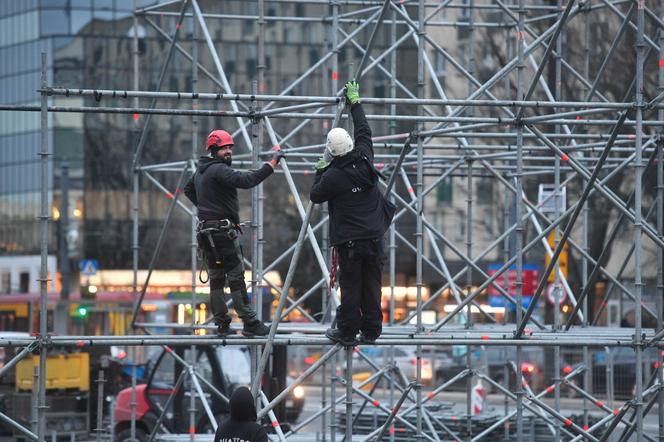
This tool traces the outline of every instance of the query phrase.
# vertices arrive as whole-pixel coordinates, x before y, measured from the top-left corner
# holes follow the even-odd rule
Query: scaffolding
[[[259,397],[259,420],[268,415],[278,440],[302,440],[297,431],[319,420],[321,440],[395,440],[395,422],[411,433],[411,440],[490,440],[496,429],[505,428],[504,440],[532,438],[525,424],[531,417],[544,423],[552,440],[627,440],[634,433],[638,441],[664,439],[664,375],[661,356],[649,382],[644,382],[643,357],[648,347],[664,348],[663,306],[664,140],[660,134],[664,121],[664,5],[656,11],[642,0],[552,3],[423,1],[279,0],[270,3],[321,5],[330,9],[326,17],[265,15],[266,0],[257,0],[257,15],[204,13],[196,0],[175,0],[134,11],[134,81],[131,90],[65,89],[47,84],[46,57],[42,53],[41,106],[1,105],[0,110],[40,112],[42,182],[41,219],[41,305],[46,305],[48,224],[48,113],[55,112],[139,114],[147,117],[134,125],[136,146],[133,164],[132,232],[134,313],[132,325],[144,334],[124,336],[53,336],[48,333],[45,308],[40,309],[40,334],[33,338],[0,338],[0,346],[25,347],[0,371],[0,375],[36,348],[40,351],[37,425],[29,430],[2,413],[0,418],[33,440],[46,440],[45,350],[51,346],[175,345],[246,345],[252,349],[252,392]],[[198,128],[202,117],[225,117],[251,150],[238,156],[242,166],[255,166],[277,145],[288,155],[279,165],[302,221],[297,241],[277,259],[291,259],[280,293],[267,338],[217,337],[193,335],[194,330],[213,326],[191,324],[192,335],[156,336],[150,329],[166,325],[135,321],[175,209],[191,214],[192,295],[196,287],[195,211],[177,197],[199,151]],[[374,134],[378,160],[388,178],[381,186],[399,208],[387,236],[391,315],[376,346],[416,346],[416,374],[411,380],[393,363],[382,366],[364,354],[363,349],[331,344],[322,331],[331,324],[338,297],[328,280],[329,254],[325,207],[319,224],[310,223],[315,205],[302,200],[292,175],[309,173],[315,160],[322,155],[323,144],[295,145],[292,140],[310,121],[323,120],[334,126],[347,123],[339,72],[339,49],[344,46],[356,49],[362,60],[348,69],[349,79],[377,72],[390,82],[387,97],[363,97],[370,122],[408,123],[412,131]],[[277,94],[265,93],[265,25],[269,22],[322,23],[329,31],[329,46],[322,58]],[[516,359],[505,367],[517,381],[507,387],[475,366],[467,350],[465,369],[424,393],[422,375],[422,349],[449,345],[515,347]],[[258,25],[256,80],[251,91],[233,92],[206,23],[212,20],[254,20]],[[636,378],[633,397],[623,403],[603,402],[590,388],[591,351],[627,347],[635,351]],[[152,115],[191,116],[192,157],[164,164],[142,164]],[[171,199],[145,281],[139,281],[139,180],[143,176]],[[321,346],[322,356],[271,401],[264,396],[260,382],[273,346]],[[464,249],[426,215],[425,198],[450,176],[465,180]],[[503,229],[479,255],[474,230],[474,184],[478,177],[491,177],[504,194]],[[293,389],[318,370],[323,377],[321,410],[284,433],[272,411]],[[139,91],[138,21],[147,23],[169,42],[155,91]],[[634,303],[634,327],[601,327],[589,313],[588,295],[599,275],[609,282],[600,312],[612,295]],[[615,54],[627,32],[634,35],[636,57],[632,82],[623,101],[610,100],[597,84],[609,65],[622,63]],[[263,275],[276,264],[263,262],[264,190],[262,184],[252,190],[251,246],[252,294],[271,284]],[[397,245],[415,256],[416,309],[401,322],[394,319]],[[505,397],[504,415],[478,431],[471,408],[472,379],[480,379]],[[484,29],[504,29],[507,59],[487,79],[479,80],[475,53]],[[523,349],[530,346],[554,349],[553,383],[535,392],[522,375]],[[588,235],[592,209],[588,203],[592,196],[613,207],[619,215],[598,258],[589,254]],[[449,426],[427,406],[461,379],[466,383],[466,413],[460,426]],[[590,18],[603,13],[619,23],[600,69],[590,73]],[[320,273],[319,281],[297,300],[288,295],[304,247],[312,247]],[[162,84],[176,51],[191,62],[191,91],[161,92]],[[541,247],[549,258],[529,304],[524,303],[523,276],[526,254]],[[432,56],[445,58],[467,85],[466,99],[450,99],[432,61]],[[416,90],[411,90],[397,78],[397,50],[410,43],[417,47]],[[606,264],[621,223],[632,225],[633,245],[615,274]],[[489,287],[515,309],[513,318],[501,323],[477,301]],[[655,309],[643,302],[645,243],[656,253]],[[193,44],[191,54],[177,41],[184,17],[193,17],[193,40],[201,39],[214,64],[209,70],[200,63],[199,44]],[[576,292],[569,284],[558,259],[568,246],[582,258],[581,285]],[[466,58],[460,61],[443,47],[441,30],[457,29],[466,31]],[[446,291],[456,300],[453,309],[433,324],[425,324],[421,313]],[[566,57],[565,33],[573,25],[583,29],[581,71]],[[333,74],[325,80],[328,95],[294,95],[293,91],[319,69]],[[196,393],[207,403],[200,383],[210,383],[198,374],[194,363],[171,353],[192,381],[191,418],[194,423]],[[561,391],[564,387],[584,398],[582,421],[574,421],[561,411]],[[540,202],[529,199],[523,182],[552,176],[553,190]],[[659,62],[658,93],[648,102],[644,66],[655,53]],[[353,434],[368,403],[383,417],[379,425],[366,434]],[[446,284],[424,301],[423,269],[425,264],[442,276]],[[100,106],[54,106],[47,101],[54,96],[95,96]],[[582,347],[583,362],[564,374],[560,355],[563,347]],[[554,318],[548,321],[533,314],[544,295],[551,275]],[[360,386],[352,380],[354,354],[375,370]],[[491,274],[479,264],[484,257],[511,241],[513,246],[504,246],[501,266]],[[563,100],[563,73],[579,82],[583,99]],[[388,380],[390,395],[384,403],[362,388],[382,378]],[[610,184],[612,178],[629,172],[634,187],[626,200]],[[644,216],[644,176],[655,167],[657,184]],[[323,319],[316,319],[302,307],[304,299],[322,296]],[[169,189],[153,176],[155,171],[180,173],[177,188]],[[659,434],[648,434],[643,419],[657,404]],[[157,99],[190,101],[190,109],[157,108]],[[414,243],[399,232],[400,223],[409,217],[415,220]],[[288,324],[281,322],[292,310],[299,310],[312,324]],[[218,94],[198,90],[199,75],[204,75],[220,87]],[[150,18],[159,15],[177,19],[171,35]],[[561,203],[561,189],[574,181],[580,182],[578,194],[566,193],[568,207]],[[131,435],[136,436],[136,375],[134,366]],[[574,306],[565,324],[559,312],[564,295]],[[199,435],[150,435],[167,440],[201,440]],[[465,265],[454,275],[448,265],[449,251]],[[301,121],[291,132],[282,132],[278,123],[283,119]],[[379,32],[388,39],[379,55],[374,47]],[[627,285],[623,274],[630,261],[633,267],[633,284]],[[643,313],[656,319],[656,329],[643,327]],[[546,67],[555,69],[553,86],[542,78]],[[203,109],[207,103],[222,102],[232,110]],[[106,98],[130,101],[125,107],[104,104]],[[463,19],[448,18],[446,11],[463,11]],[[515,267],[516,280],[512,291],[507,274]],[[396,111],[404,105],[415,109],[414,115]],[[206,407],[212,426],[216,429],[215,415]],[[524,235],[528,224],[535,231],[531,238]],[[339,363],[346,368],[343,377],[336,374]],[[359,42],[362,33],[370,33],[365,45]],[[485,321],[473,324],[473,311]],[[150,106],[141,107],[138,99],[150,100]],[[407,189],[406,195],[396,191],[399,183]],[[553,407],[542,399],[553,394]],[[483,281],[473,287],[474,273]],[[336,408],[343,403],[343,417]]]

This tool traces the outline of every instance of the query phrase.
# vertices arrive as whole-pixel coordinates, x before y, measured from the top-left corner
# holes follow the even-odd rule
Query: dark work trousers
[[[210,281],[210,306],[216,324],[222,326],[231,322],[226,303],[227,296],[223,291],[227,280],[234,309],[243,322],[250,322],[256,318],[256,313],[252,305],[246,290],[246,283],[244,277],[244,268],[242,251],[239,242],[238,233],[233,231],[230,236],[228,230],[222,230],[212,236],[216,249],[216,254],[205,237],[198,237],[199,246],[204,250]]]
[[[384,260],[383,239],[375,239],[352,241],[338,246],[339,260],[339,282],[341,290],[341,300],[340,305],[337,309],[337,327],[345,336],[355,336],[360,330],[368,337],[376,338],[382,333],[381,286],[381,278]]]

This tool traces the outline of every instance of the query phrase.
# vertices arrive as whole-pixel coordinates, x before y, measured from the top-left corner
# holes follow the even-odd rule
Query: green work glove
[[[345,95],[349,103],[352,105],[360,102],[359,89],[359,85],[360,84],[353,80],[345,83]]]
[[[329,161],[328,163],[324,158],[320,158],[315,164],[314,168],[318,171],[326,169],[329,165]]]

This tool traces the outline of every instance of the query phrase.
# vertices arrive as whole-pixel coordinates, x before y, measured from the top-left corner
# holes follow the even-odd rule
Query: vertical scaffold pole
[[[255,205],[256,222],[255,236],[253,240],[256,244],[255,249],[256,255],[252,256],[253,268],[252,268],[254,284],[252,291],[257,302],[257,312],[258,318],[262,321],[266,314],[263,310],[264,301],[263,298],[263,277],[264,225],[263,215],[264,205],[264,190],[263,183],[260,184],[254,188],[256,194]],[[265,0],[258,0],[258,33],[257,50],[258,60],[256,73],[257,81],[253,88],[255,94],[265,94],[265,71],[266,67],[265,52]],[[252,152],[257,151],[255,157],[256,159],[254,167],[258,168],[259,164],[258,152],[263,148],[264,134],[262,124],[262,120],[257,119],[252,126],[252,130],[256,131],[251,141],[255,143],[252,147]],[[255,112],[260,112],[260,106],[256,102]],[[260,407],[263,403],[259,399],[256,404]],[[270,308],[267,313],[268,318],[271,309]],[[272,300],[270,291],[270,305]]]
[[[586,253],[583,257],[582,262],[582,286],[585,287],[590,283],[588,276],[588,267],[589,245],[588,240],[590,208],[587,200],[583,202],[582,235],[582,246]],[[584,13],[584,50],[585,60],[584,64],[585,76],[589,79],[589,15],[586,9]],[[591,379],[592,374],[590,353],[588,347],[584,345],[583,350],[583,357],[584,365],[589,368],[583,372],[584,385],[587,390],[591,391],[592,384]],[[589,324],[588,320],[590,312],[587,295],[583,300],[582,307],[583,314],[582,327],[587,327]],[[583,414],[584,428],[589,428],[589,419],[588,400],[584,395],[583,402]],[[557,41],[558,58],[562,57],[563,41],[566,35],[563,31]],[[560,264],[560,259],[557,262],[556,275]],[[557,99],[562,101],[563,96],[558,94]],[[582,181],[584,188],[588,181],[584,179]],[[559,8],[562,9],[562,1]]]
[[[563,33],[556,41],[556,53],[552,55],[555,57],[554,100],[561,100],[562,96],[562,51]],[[553,331],[559,331],[561,323],[560,312],[560,275],[559,277],[560,260],[557,259],[553,276],[554,278],[553,288],[554,300],[554,318]],[[560,412],[561,364],[560,346],[556,346],[553,350],[554,356],[554,364],[553,377],[555,386],[554,393],[554,407],[556,412]],[[554,219],[557,219],[562,213],[560,209],[561,198],[560,197],[561,188],[560,181],[561,176],[560,163],[560,158],[555,155],[554,164]],[[560,421],[555,419],[554,431],[555,440],[560,440],[560,436],[561,428]],[[554,240],[553,250],[557,247],[560,237],[560,229],[558,226],[553,230]],[[557,4],[558,8],[557,20],[561,20],[563,9],[562,0],[558,0]],[[560,125],[556,124],[554,130],[555,135],[560,134],[561,129]],[[556,108],[557,113],[561,111],[561,108]]]
[[[336,95],[338,78],[338,45],[337,22],[338,6],[336,0],[330,0],[327,7],[328,11],[334,18],[326,28],[327,42],[329,51],[332,55],[327,62],[329,78],[324,80],[327,95]],[[321,398],[323,409],[327,405],[328,395],[328,373],[331,380],[329,393],[333,396],[334,384],[334,373],[337,358],[335,354],[331,364],[323,364],[321,375],[322,385]],[[321,289],[321,322],[326,323],[328,319],[332,317],[332,311],[327,311],[335,304],[331,302],[330,296],[334,296],[334,287],[327,287],[323,285]],[[324,254],[326,265],[330,268],[332,250],[329,245],[329,228],[323,225],[321,236],[321,250]],[[322,413],[321,423],[322,442],[326,442],[328,430],[328,413]],[[330,417],[330,433],[334,433],[334,416],[336,404],[332,396],[329,413]],[[323,120],[323,127],[327,133],[331,128],[332,120]],[[328,216],[328,208],[326,203],[321,206],[323,220]],[[321,355],[324,351],[324,347],[321,347]],[[325,156],[323,151],[321,157]]]
[[[511,224],[510,213],[511,215],[511,200],[509,192],[503,192],[503,231],[507,231]],[[512,26],[505,29],[505,38],[507,45],[507,55],[508,59],[512,59],[514,55],[515,40],[518,44],[518,40],[510,38],[514,31],[514,27]],[[505,235],[503,243],[503,262],[507,262],[511,258],[510,253],[510,239],[511,235]],[[504,82],[504,100],[512,97],[510,77],[505,75]],[[503,377],[506,381],[506,387],[510,390],[510,384],[509,367],[506,361],[503,368]],[[510,397],[505,393],[503,401],[503,411],[506,417],[508,415],[510,406]],[[509,273],[505,272],[503,276],[503,288],[509,293]],[[503,436],[506,441],[510,437],[510,424],[508,420],[504,426]],[[508,324],[508,308],[506,308],[503,317],[503,324]],[[514,162],[513,158],[506,161],[507,165],[512,165]],[[504,303],[505,307],[510,306],[505,299]],[[505,129],[506,132],[512,131],[508,126]],[[503,10],[503,15],[508,19],[508,15]],[[503,350],[503,356],[506,356],[507,351]]]
[[[46,341],[48,337],[47,322],[48,242],[49,213],[48,206],[49,149],[48,126],[48,96],[45,90],[48,84],[47,73],[47,53],[41,52],[41,110],[40,114],[41,146],[40,156],[41,176],[40,225],[41,249],[41,261],[39,283],[40,288],[39,331],[40,348],[39,361],[39,385],[32,388],[38,388],[38,440],[43,442],[46,431]]]
[[[466,251],[468,259],[472,259],[472,236],[473,198],[472,173],[473,161],[468,159],[466,165],[467,165],[466,184],[466,227]],[[472,421],[473,410],[472,405],[472,387],[473,376],[466,376],[466,418],[468,434],[473,434]],[[466,275],[466,289],[467,297],[472,291],[472,269],[469,265]],[[468,317],[466,323],[467,328],[472,326],[472,307],[469,303],[467,311]],[[468,345],[466,357],[468,370],[473,368],[471,366],[472,362],[471,357],[472,351]]]
[[[192,297],[191,302],[194,307],[193,312],[200,311],[196,308],[197,304],[196,284],[197,256],[197,243],[196,239],[197,209],[193,205],[192,212],[190,229],[191,249],[191,267],[192,271],[191,282],[191,293]],[[198,91],[198,52],[197,29],[197,22],[192,18],[190,21],[192,28],[192,46],[191,50],[192,60],[192,93],[196,94]],[[196,437],[196,417],[197,413],[196,404],[196,392],[194,382],[190,382],[189,428],[190,441],[194,442]],[[195,169],[195,162],[198,149],[198,127],[199,119],[195,114],[192,118],[191,138],[192,136],[191,149],[191,163]],[[190,348],[190,363],[192,367],[196,367],[197,353],[197,347],[193,344]],[[198,99],[192,99],[192,109],[198,109]],[[192,323],[196,323],[195,313],[192,318]],[[196,329],[192,329],[192,334],[196,333]],[[204,321],[199,318],[199,323]],[[199,400],[204,401],[204,396]]]
[[[517,152],[515,177],[516,181],[515,215],[516,219],[515,249],[516,259],[516,326],[521,323],[523,315],[522,277],[523,263],[522,247],[524,227],[522,217],[523,204],[521,196],[523,192],[522,172],[523,168],[523,143],[524,127],[522,121],[516,121],[516,132]],[[516,79],[516,100],[522,100],[524,95],[524,47],[525,15],[524,0],[519,0],[518,19],[518,27],[516,35],[517,56]],[[523,441],[523,378],[521,369],[522,353],[522,346],[516,346],[516,383],[515,387],[517,412],[516,422],[517,428],[517,442]]]
[[[139,254],[139,177],[140,172],[135,166],[132,171],[132,200],[131,204],[132,216],[132,240],[131,244],[133,276],[132,277],[132,310],[137,311],[138,295],[138,276]],[[132,347],[131,383],[130,416],[130,436],[132,440],[136,440],[137,392],[136,394],[137,378],[136,361],[137,352],[135,347]],[[133,33],[133,49],[132,53],[133,69],[133,84],[134,90],[139,90],[140,86],[139,77],[139,60],[138,17],[136,13],[136,0],[134,0]],[[139,119],[134,117],[132,127],[133,137],[136,145],[140,145],[139,126]],[[134,107],[139,108],[139,99],[137,96],[133,101]]]
[[[417,203],[416,240],[416,271],[417,317],[417,333],[423,332],[422,319],[422,263],[423,241],[423,171],[423,139],[419,134],[424,128],[423,123],[417,122],[417,177],[416,186]],[[418,9],[418,44],[417,95],[420,100],[424,97],[424,65],[425,7],[424,0],[419,0]],[[416,398],[417,404],[416,425],[417,431],[416,440],[422,440],[422,372],[421,345],[417,345],[416,350],[417,367],[416,382]],[[417,105],[417,115],[422,117],[423,113],[422,105]]]
[[[346,366],[345,375],[346,397],[345,403],[346,407],[345,414],[345,442],[352,442],[353,431],[353,383],[352,379],[353,361],[353,357],[354,347],[348,346],[346,349]]]
[[[642,298],[643,288],[641,264],[642,260],[642,185],[643,166],[642,159],[643,122],[643,114],[644,98],[643,94],[644,84],[643,72],[645,47],[644,38],[645,14],[645,0],[639,0],[637,14],[636,70],[635,107],[635,150],[636,156],[634,161],[635,179],[634,220],[634,243],[635,247],[634,260],[635,312],[635,326],[634,341],[636,357],[636,367],[635,374],[636,380],[634,409],[636,417],[637,442],[642,442],[644,437],[643,426],[643,355],[642,324]]]
[[[262,321],[262,293],[260,293],[258,274],[260,271],[258,260],[258,255],[259,243],[258,239],[259,207],[259,185],[253,188],[251,194],[251,262],[252,266],[251,291],[258,319]],[[259,128],[256,120],[254,118],[251,122],[250,132],[252,167],[258,170],[260,149],[256,144]],[[259,360],[261,352],[259,346],[250,346],[252,379],[258,383],[258,371]],[[259,386],[259,390],[253,391],[256,408],[259,410],[262,404],[260,398],[259,391],[262,386]],[[252,80],[252,95],[258,94],[258,84],[257,80]],[[252,112],[256,112],[257,108],[257,101],[252,99],[250,108]]]
[[[334,95],[339,88],[338,82],[339,68],[339,43],[338,39],[339,27],[339,0],[330,0],[332,16],[332,28],[331,32],[332,36],[332,90]],[[339,358],[338,353],[335,353],[330,364],[330,373],[331,377],[330,392],[331,399],[330,418],[330,438],[331,442],[336,442],[336,430],[338,426],[336,412],[336,400],[337,366]],[[331,297],[336,296],[334,292],[334,287],[329,287],[329,293]],[[334,304],[330,298],[330,308],[334,308]],[[334,121],[329,128],[331,130],[334,126]]]
[[[664,240],[664,133],[660,130],[657,145],[657,176],[656,219],[658,236]],[[657,287],[656,291],[657,309],[657,333],[660,333],[664,328],[663,310],[664,308],[664,275],[663,271],[664,261],[664,249],[658,247],[657,254]],[[664,392],[661,388],[657,393],[658,409],[658,420],[659,424],[658,431],[660,441],[664,441]],[[658,74],[659,94],[664,93],[664,68],[660,67]],[[664,33],[659,32],[659,60],[664,59]],[[657,369],[657,378],[661,383],[664,378],[664,365],[660,359]],[[660,0],[660,18],[664,21],[664,0]],[[658,120],[664,120],[664,109],[658,109]]]
[[[472,202],[473,198],[472,191],[472,171],[473,161],[468,159],[466,163],[467,167],[466,188],[466,206],[467,212],[466,221],[466,251],[468,259],[472,259]],[[467,70],[470,75],[467,82],[467,93],[469,97],[472,94],[474,85],[472,80],[474,63],[473,37],[474,33],[474,28],[473,24],[474,14],[473,0],[468,0],[467,19],[469,23],[468,30],[468,39],[466,43],[467,53],[466,65]],[[472,417],[473,413],[472,404],[472,388],[473,376],[466,376],[466,421],[468,435],[473,434],[473,424]],[[466,274],[466,296],[471,295],[473,283],[472,267],[468,266]],[[467,308],[466,328],[469,328],[473,326],[472,314],[472,302]],[[468,345],[466,353],[467,369],[472,369],[472,348]],[[466,115],[469,117],[474,117],[474,107],[469,107],[466,111]]]
[[[390,225],[389,232],[389,273],[390,289],[389,312],[389,326],[395,325],[395,309],[396,305],[395,298],[396,274],[396,221]],[[393,46],[397,38],[396,27],[396,12],[392,9],[392,20],[390,24],[390,41]],[[394,376],[388,377],[389,387],[389,398],[390,408],[394,406],[395,386]],[[390,56],[390,72],[396,72],[397,66],[397,51],[393,51]],[[394,74],[390,78],[390,98],[396,98],[396,80]],[[389,131],[390,135],[394,135],[397,129],[395,120],[391,119],[389,123]],[[390,346],[390,363],[394,365],[394,346]],[[390,115],[396,115],[396,104],[390,104]],[[394,442],[395,436],[393,431],[389,431],[390,437],[390,442]],[[385,197],[388,198],[394,203],[395,199],[390,193]]]

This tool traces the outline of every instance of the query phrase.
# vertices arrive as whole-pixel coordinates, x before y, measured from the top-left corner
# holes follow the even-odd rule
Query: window
[[[7,294],[11,292],[11,274],[8,272],[3,272],[0,276],[0,293]]]
[[[251,369],[249,357],[249,350],[245,347],[236,347],[217,347],[217,353],[225,380],[229,385],[243,385],[250,384],[251,380]]]
[[[491,204],[493,200],[492,183],[490,179],[485,178],[478,180],[476,186],[477,196],[477,200],[478,204],[485,205]]]
[[[40,0],[40,6],[43,7],[62,8],[66,7],[69,2],[68,0]]]
[[[316,63],[320,58],[318,51],[315,49],[310,49],[309,52],[309,64],[312,65]]]
[[[70,29],[69,26],[69,16],[67,11],[59,10],[42,10],[40,13],[40,26],[41,34],[45,35],[68,34]]]
[[[252,77],[256,71],[257,65],[257,60],[254,58],[248,58],[246,61],[246,75]]]
[[[251,34],[254,32],[254,20],[252,19],[245,19],[243,22],[243,33],[244,35]]]
[[[386,91],[385,82],[381,81],[374,84],[374,91],[373,96],[376,97],[385,97],[386,95]]]
[[[446,179],[439,183],[437,189],[437,201],[442,204],[446,205],[450,205],[452,202],[453,188],[451,179]]]
[[[197,359],[195,365],[196,373],[206,380],[213,381],[213,370],[210,361],[206,352],[199,349],[196,354]],[[184,389],[187,390],[191,389],[191,376],[186,376],[184,383]],[[189,362],[191,359],[191,349],[186,349],[184,356],[185,361]],[[209,388],[206,384],[202,384],[202,388],[208,392]]]
[[[92,20],[92,15],[90,10],[71,10],[71,33],[74,34],[78,33],[80,30]]]
[[[113,0],[95,0],[94,3],[95,8],[100,9],[112,9],[113,7]]]
[[[171,387],[175,384],[174,374],[174,359],[170,354],[164,353],[159,361],[153,376],[152,383],[155,386]]]
[[[29,293],[30,289],[29,287],[30,277],[28,272],[21,272],[19,275],[19,293]]]

